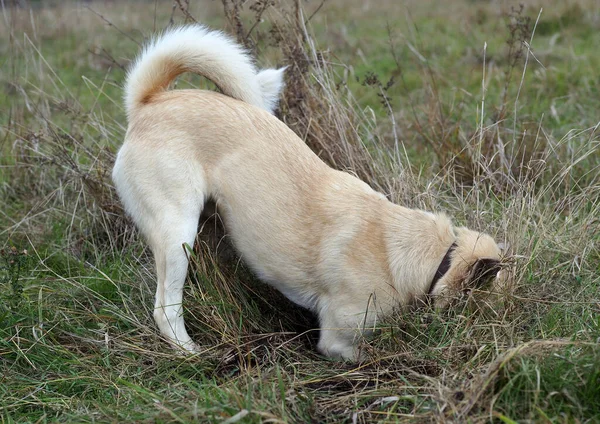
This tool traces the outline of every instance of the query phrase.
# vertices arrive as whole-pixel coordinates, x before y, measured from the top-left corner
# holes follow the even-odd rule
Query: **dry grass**
[[[534,115],[526,105],[537,101],[536,83],[548,90],[556,53],[532,49],[538,36],[550,39],[555,24],[561,37],[569,36],[568,20],[597,29],[599,13],[593,2],[571,2],[541,14],[533,1],[520,10],[496,4],[447,3],[429,20],[431,7],[415,1],[401,7],[395,2],[310,2],[299,9],[299,3],[225,0],[219,2],[175,2],[173,8],[151,3],[91,3],[90,10],[73,4],[36,8],[4,8],[1,51],[9,58],[1,80],[6,95],[0,132],[0,172],[1,216],[0,293],[0,415],[3,421],[221,421],[234,416],[245,422],[504,421],[594,421],[600,418],[599,286],[600,199],[598,123],[582,72],[564,103],[553,103],[552,119]],[[154,278],[150,255],[121,209],[109,179],[114,153],[123,138],[125,122],[120,97],[123,69],[150,29],[196,19],[224,26],[260,56],[291,67],[279,116],[333,167],[353,172],[398,203],[448,212],[460,223],[491,233],[509,245],[511,279],[506,286],[464,301],[451,311],[403,310],[380,325],[380,335],[364,346],[370,360],[360,365],[333,363],[315,354],[315,322],[307,313],[255,279],[232,251],[219,218],[207,210],[194,251],[185,304],[191,334],[205,350],[195,357],[177,357],[158,336],[151,319]],[[434,59],[446,53],[428,50],[430,44],[451,44],[452,39],[426,39],[430,20],[442,32],[447,26],[502,33],[506,51],[494,44],[463,47],[467,53],[459,55],[457,69],[476,68],[476,88],[449,89],[449,76]],[[397,13],[406,16],[407,29],[379,28],[373,58],[359,37],[369,38],[358,23]],[[198,79],[186,78],[179,83],[204,86]],[[85,69],[86,75],[68,72],[69,67]],[[359,61],[368,64],[367,71],[359,73]]]

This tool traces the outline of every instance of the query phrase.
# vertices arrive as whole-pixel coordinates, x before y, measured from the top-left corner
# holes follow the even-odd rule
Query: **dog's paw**
[[[353,343],[347,343],[346,341],[332,340],[321,340],[317,348],[321,354],[331,359],[339,361],[360,362],[364,359],[362,354]]]
[[[191,340],[187,342],[183,343],[172,340],[170,343],[176,350],[180,355],[187,356],[197,354],[201,352],[201,350],[199,346]]]

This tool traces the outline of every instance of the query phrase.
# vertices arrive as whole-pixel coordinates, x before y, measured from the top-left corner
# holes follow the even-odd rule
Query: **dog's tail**
[[[125,86],[125,97],[126,109],[129,116],[142,105],[149,102],[154,94],[166,90],[169,84],[181,73],[192,72],[207,78],[216,84],[224,94],[265,109],[272,113],[276,107],[279,95],[283,87],[283,72],[286,68],[276,69],[268,69],[258,72],[247,52],[238,44],[222,32],[209,30],[201,25],[192,25],[169,30],[148,44],[137,59],[127,75]]]

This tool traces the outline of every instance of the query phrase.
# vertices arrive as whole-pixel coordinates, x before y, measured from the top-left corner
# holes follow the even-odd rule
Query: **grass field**
[[[464,422],[600,422],[600,54],[600,4],[594,0],[499,2],[477,1],[314,0],[298,2],[280,0],[198,1],[64,2],[2,2],[0,34],[0,422]],[[126,129],[121,86],[129,62],[152,32],[193,19],[230,32],[252,49],[261,65],[291,65],[279,116],[331,165],[355,173],[400,204],[449,213],[457,223],[490,233],[508,246],[509,282],[447,311],[402,309],[380,325],[379,335],[363,345],[369,359],[360,365],[328,361],[316,353],[315,321],[276,292],[258,282],[231,251],[218,219],[208,218],[194,250],[184,304],[189,332],[204,350],[199,356],[178,356],[159,336],[152,319],[154,276],[152,256],[120,207],[110,180],[111,165]],[[185,75],[176,86],[207,87],[205,80]]]

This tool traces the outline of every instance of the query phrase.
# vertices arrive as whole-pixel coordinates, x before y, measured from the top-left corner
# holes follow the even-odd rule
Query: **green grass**
[[[404,309],[380,324],[379,334],[364,347],[369,360],[360,365],[332,362],[316,354],[315,323],[307,313],[255,279],[222,241],[218,223],[208,220],[194,252],[184,303],[187,327],[204,352],[194,357],[179,356],[160,338],[152,320],[154,273],[150,252],[123,213],[108,176],[126,127],[120,89],[127,65],[145,37],[173,22],[186,21],[180,10],[159,2],[89,3],[89,9],[75,3],[37,4],[32,9],[5,7],[0,32],[0,328],[0,421],[5,422],[221,422],[233,416],[241,422],[600,422],[600,202],[600,141],[598,136],[600,11],[594,1],[530,2],[521,10],[492,3],[465,0],[411,3],[328,0],[308,24],[325,65],[313,61],[304,75],[292,69],[280,116],[330,163],[353,171],[398,202],[414,207],[446,211],[456,222],[488,232],[507,244],[513,265],[507,286],[443,312]],[[289,8],[277,4],[252,33],[260,64],[301,63],[284,48],[295,43]],[[195,19],[232,32],[220,2],[198,1],[188,10]],[[518,58],[509,48],[511,22],[517,51],[528,41],[542,5],[525,70],[526,48]],[[246,33],[256,18],[249,2],[241,16]],[[274,44],[269,31],[283,21],[283,41]],[[207,86],[200,78],[183,77],[177,86]],[[306,18],[318,8],[320,2],[304,2]],[[482,81],[484,69],[486,90],[482,115]]]

